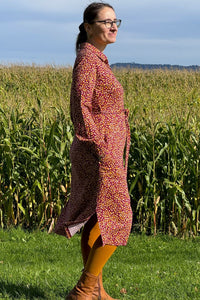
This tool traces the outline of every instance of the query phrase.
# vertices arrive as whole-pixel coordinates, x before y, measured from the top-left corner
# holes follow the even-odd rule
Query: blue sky
[[[169,64],[192,65],[200,65],[200,0],[107,0],[115,9],[117,17],[122,19],[122,24],[119,30],[118,37],[116,43],[108,46],[105,51],[110,64],[118,62],[131,62],[151,64]],[[18,63],[21,64],[34,64],[73,65],[75,57],[75,42],[78,31],[78,27],[82,20],[83,11],[87,5],[94,1],[86,0],[0,0],[0,64]]]

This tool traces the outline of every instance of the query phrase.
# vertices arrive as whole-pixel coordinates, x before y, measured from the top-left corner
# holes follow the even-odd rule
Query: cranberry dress
[[[100,51],[92,45],[88,43],[83,43],[77,57],[74,65],[70,104],[71,110],[71,117],[75,131],[75,136],[70,151],[70,157],[72,165],[72,171],[71,194],[69,199],[62,211],[59,217],[55,228],[55,232],[70,238],[96,213],[101,233],[103,244],[116,245],[126,245],[131,230],[132,222],[132,213],[127,184],[127,170],[128,156],[130,144],[130,133],[128,121],[128,111],[124,109],[123,94],[123,89],[121,85],[115,77],[108,63],[107,57]]]

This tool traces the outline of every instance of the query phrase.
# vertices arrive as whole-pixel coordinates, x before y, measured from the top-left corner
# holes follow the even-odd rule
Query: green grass
[[[131,234],[127,247],[119,247],[107,264],[104,269],[104,285],[107,291],[114,297],[120,299],[146,299],[150,300],[173,299],[200,299],[200,237],[182,240],[174,237],[161,235],[155,237],[142,235],[137,235]],[[0,230],[0,299],[64,299],[67,292],[71,289],[78,279],[80,275],[82,267],[82,263],[80,251],[80,234],[75,235],[70,241],[63,237],[39,231],[35,231],[31,233],[18,229]]]

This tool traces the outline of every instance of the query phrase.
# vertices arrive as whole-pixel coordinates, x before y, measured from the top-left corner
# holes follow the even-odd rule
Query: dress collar
[[[92,52],[97,56],[104,62],[107,64],[108,64],[108,60],[105,54],[98,49],[94,46],[91,44],[87,42],[83,43],[80,46],[81,51],[83,49],[91,50],[90,51]]]

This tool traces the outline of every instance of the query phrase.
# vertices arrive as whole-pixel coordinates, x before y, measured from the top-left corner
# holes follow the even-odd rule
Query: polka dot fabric
[[[70,104],[71,110],[71,117],[75,131],[75,136],[70,151],[70,156],[72,164],[72,177],[71,194],[69,200],[63,209],[56,225],[55,232],[70,238],[96,212],[100,228],[103,244],[118,245],[126,245],[130,233],[132,222],[132,213],[127,184],[127,170],[128,156],[130,144],[130,133],[128,121],[128,111],[124,109],[123,94],[123,89],[121,85],[115,77],[108,63],[107,57],[92,45],[88,43],[83,43],[78,54],[74,65]]]

